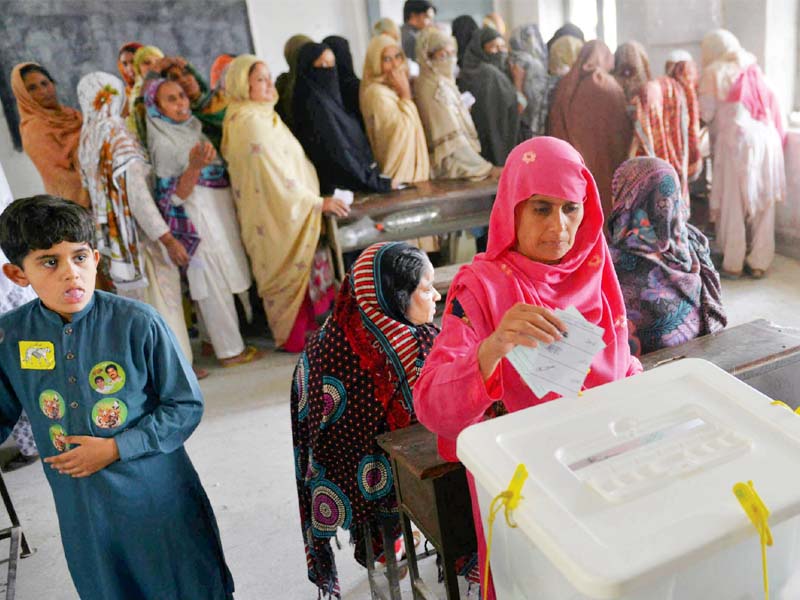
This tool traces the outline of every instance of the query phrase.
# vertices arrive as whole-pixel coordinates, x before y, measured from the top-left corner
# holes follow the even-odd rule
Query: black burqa
[[[322,41],[333,51],[336,61],[336,67],[344,108],[356,116],[363,129],[363,117],[360,110],[359,91],[361,82],[354,70],[352,57],[349,43],[345,38],[338,36],[329,36]]]
[[[487,54],[483,49],[483,45],[501,36],[495,29],[484,27],[474,33],[465,53],[462,69],[459,76],[459,87],[464,91],[470,91],[476,100],[471,112],[481,145],[481,155],[496,166],[503,166],[509,153],[520,140],[520,116],[518,110],[517,91],[508,73],[508,53]]]
[[[356,191],[388,192],[391,188],[391,179],[382,175],[374,158],[367,138],[356,117],[345,109],[336,68],[316,68],[312,63],[329,47],[324,44],[311,43],[304,46],[298,56],[298,74],[293,99],[293,111],[296,135],[317,171],[322,194],[330,195],[336,187]]]
[[[577,26],[568,22],[557,30],[547,43],[547,50],[549,52],[554,42],[564,36],[570,36],[575,37],[585,42],[585,37],[583,31]]]
[[[453,36],[457,43],[457,63],[460,69],[463,65],[463,58],[468,45],[471,40],[473,35],[479,28],[475,20],[470,15],[462,15],[453,20],[451,27]]]

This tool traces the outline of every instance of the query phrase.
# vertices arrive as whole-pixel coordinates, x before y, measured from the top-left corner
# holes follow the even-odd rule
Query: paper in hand
[[[572,306],[565,310],[557,310],[553,313],[567,325],[567,334],[562,340],[546,345],[541,344],[535,348],[516,346],[506,357],[537,397],[542,397],[551,391],[563,396],[576,396],[580,391],[594,356],[606,346],[602,339],[603,329],[587,321],[579,311]]]
[[[474,104],[475,104],[476,100],[475,96],[471,92],[467,91],[461,94],[461,99],[464,106],[469,111]]]
[[[353,204],[354,196],[353,192],[349,190],[343,190],[336,188],[333,193],[333,197],[341,200],[349,207]]]

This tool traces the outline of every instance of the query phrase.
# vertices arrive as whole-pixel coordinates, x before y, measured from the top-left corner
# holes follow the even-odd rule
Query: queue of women
[[[784,196],[781,113],[755,60],[728,31],[713,31],[703,39],[701,72],[686,52],[673,52],[662,77],[653,77],[644,46],[630,41],[612,53],[600,39],[586,42],[577,27],[565,24],[546,45],[535,24],[517,28],[507,38],[500,17],[487,18],[481,28],[468,16],[454,20],[451,33],[433,24],[434,8],[427,2],[411,1],[402,30],[386,18],[376,24],[359,82],[346,39],[334,35],[321,43],[295,35],[284,46],[289,69],[274,85],[269,65],[253,55],[219,56],[211,71],[211,86],[189,62],[149,46],[125,44],[118,55],[121,79],[106,73],[88,73],[77,88],[83,114],[58,102],[54,80],[43,66],[28,62],[13,69],[12,82],[19,106],[24,147],[41,173],[48,192],[91,207],[110,285],[119,293],[153,304],[165,317],[189,356],[181,281],[195,305],[203,338],[223,364],[250,362],[262,354],[242,341],[235,302],[251,314],[247,291],[254,280],[277,347],[300,354],[292,385],[291,413],[298,496],[310,578],[323,594],[340,597],[331,539],[341,527],[353,532],[359,562],[366,561],[364,531],[370,526],[375,554],[384,552],[379,530],[388,523],[398,537],[390,462],[374,441],[378,434],[419,421],[438,436],[441,456],[455,461],[455,439],[465,426],[556,398],[534,396],[504,357],[515,346],[557,343],[568,331],[552,311],[573,306],[604,331],[605,348],[595,357],[584,385],[589,388],[639,373],[638,355],[720,330],[727,322],[707,237],[690,223],[689,185],[704,167],[699,141],[703,124],[711,132],[713,169],[710,205],[723,258],[722,275],[763,277],[774,255],[774,207]],[[499,186],[489,224],[487,248],[459,271],[448,293],[441,330],[432,323],[437,299],[433,266],[423,251],[401,242],[379,244],[364,250],[336,292],[320,244],[323,214],[347,216],[348,206],[331,195],[336,188],[378,192],[429,179],[479,179],[499,176]],[[486,544],[470,478],[481,566]],[[415,67],[402,47],[413,37]]]

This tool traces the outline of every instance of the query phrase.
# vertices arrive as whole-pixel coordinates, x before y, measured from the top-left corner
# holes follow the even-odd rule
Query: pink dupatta
[[[767,84],[761,71],[757,64],[750,64],[741,74],[732,86],[727,97],[727,102],[741,102],[748,110],[753,119],[768,124],[772,124],[780,135],[782,143],[785,143],[786,137],[779,103],[776,96]]]
[[[452,285],[451,296],[458,298],[459,290],[466,288],[475,296],[492,328],[496,328],[506,311],[519,302],[563,310],[573,305],[591,322],[604,328],[606,348],[595,357],[584,385],[588,389],[641,371],[641,365],[629,352],[626,312],[620,287],[603,232],[603,214],[597,187],[580,154],[568,142],[545,136],[531,139],[517,146],[508,157],[499,184],[498,192],[490,219],[487,253],[476,255],[472,263],[460,270]],[[575,244],[559,264],[550,265],[533,261],[516,252],[515,207],[537,194],[584,203],[584,218],[576,235]],[[545,399],[557,397],[551,393]]]

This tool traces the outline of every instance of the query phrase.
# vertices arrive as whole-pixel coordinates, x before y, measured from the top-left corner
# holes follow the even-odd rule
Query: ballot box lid
[[[458,456],[490,499],[506,489],[520,462],[528,471],[520,502],[511,515],[519,527],[504,534],[526,536],[577,589],[595,598],[615,598],[749,538],[754,542],[753,560],[759,560],[758,535],[733,491],[735,483],[750,481],[770,512],[769,523],[772,528],[800,513],[800,490],[796,475],[800,459],[800,417],[707,361],[687,358],[621,381],[588,390],[580,397],[562,398],[471,426],[463,431],[457,441]],[[505,527],[502,511],[498,520]]]

